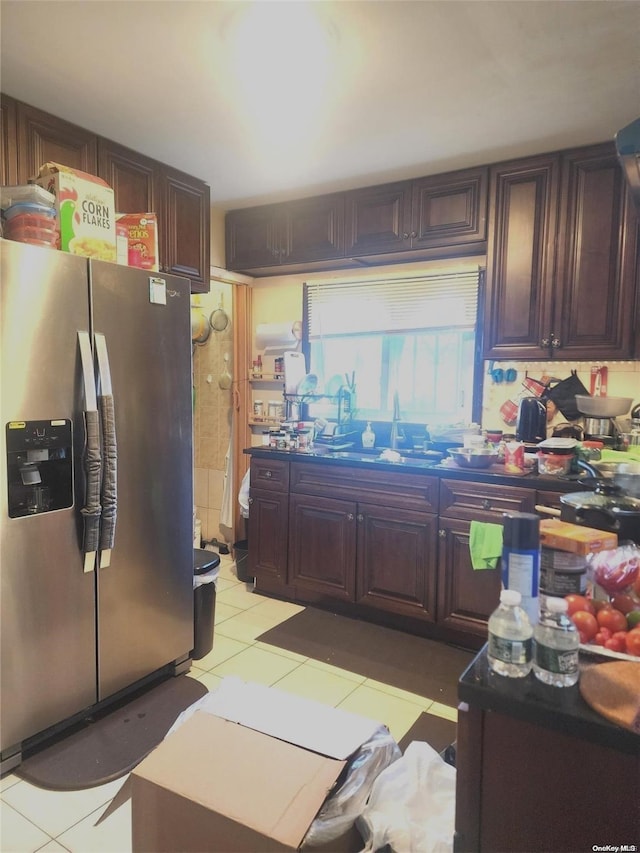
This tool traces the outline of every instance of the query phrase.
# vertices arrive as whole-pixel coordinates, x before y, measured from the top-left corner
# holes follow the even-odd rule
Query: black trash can
[[[245,582],[253,582],[254,578],[248,573],[248,539],[244,539],[233,544],[234,554],[234,558],[236,566],[236,572],[238,580]]]
[[[192,653],[192,660],[199,660],[211,651],[213,647],[214,618],[215,612],[216,588],[215,579],[218,575],[214,571],[219,567],[220,559],[218,554],[202,549],[194,549],[194,647]],[[198,583],[196,576],[212,574],[212,579],[205,583]]]

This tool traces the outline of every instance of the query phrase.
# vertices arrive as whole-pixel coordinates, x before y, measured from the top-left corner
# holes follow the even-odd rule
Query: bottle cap
[[[526,551],[538,549],[540,545],[540,517],[530,513],[514,512],[503,514],[503,547]]]
[[[522,597],[520,592],[516,590],[506,589],[502,589],[500,595],[500,603],[505,604],[509,606],[517,606],[521,604]]]

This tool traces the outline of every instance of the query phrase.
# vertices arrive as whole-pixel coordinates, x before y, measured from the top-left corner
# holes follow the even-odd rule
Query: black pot
[[[596,492],[587,491],[567,494],[560,497],[561,507],[561,520],[580,525],[594,528],[617,534],[619,541],[631,540],[640,545],[640,499],[621,494],[621,490],[596,480]]]

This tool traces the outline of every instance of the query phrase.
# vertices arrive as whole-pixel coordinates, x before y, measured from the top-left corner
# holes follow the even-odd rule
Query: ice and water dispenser
[[[11,518],[23,517],[70,507],[73,503],[73,474],[72,425],[70,419],[57,420],[13,421],[6,424],[7,469],[8,477],[8,513]]]

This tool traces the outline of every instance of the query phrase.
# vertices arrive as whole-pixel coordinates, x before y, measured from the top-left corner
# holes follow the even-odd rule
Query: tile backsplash
[[[595,366],[608,366],[607,396],[631,397],[634,402],[640,403],[640,361],[600,362],[568,362],[555,361],[533,362],[486,362],[484,365],[482,424],[483,429],[501,429],[506,431],[509,427],[502,419],[500,408],[505,401],[529,393],[522,387],[522,381],[528,376],[536,380],[544,376],[565,380],[574,369],[586,388],[590,390],[591,368]],[[516,369],[517,375],[515,381],[508,383],[504,381],[496,383],[489,372],[492,364],[506,372],[510,368]]]

